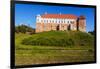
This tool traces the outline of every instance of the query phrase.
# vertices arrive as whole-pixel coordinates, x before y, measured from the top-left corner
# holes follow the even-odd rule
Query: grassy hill
[[[81,32],[77,31],[79,32],[71,31],[67,31],[69,32],[63,31],[52,31],[48,32],[44,32],[33,35],[31,37],[27,38],[22,41],[22,44],[27,45],[34,45],[45,46],[43,45],[48,46],[90,46],[95,44],[93,44],[94,42],[93,35],[89,34],[90,33]]]
[[[66,63],[75,62],[73,63],[78,62],[85,62],[94,61],[94,46],[93,37],[92,35],[87,33],[79,32],[67,31],[69,32],[63,31],[52,31],[48,32],[44,32],[31,35],[27,34],[19,33],[15,33],[15,64],[18,65],[25,65],[40,64],[44,64],[57,63],[61,63],[68,62]]]

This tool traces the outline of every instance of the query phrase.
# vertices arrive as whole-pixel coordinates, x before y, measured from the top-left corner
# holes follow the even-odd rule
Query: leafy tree
[[[89,31],[88,33],[92,34],[93,36],[95,33],[95,31]]]
[[[17,33],[22,32],[20,33],[32,32],[30,33],[35,33],[35,29],[32,28],[32,27],[25,25],[21,24],[23,25],[16,26],[15,29],[16,34]]]

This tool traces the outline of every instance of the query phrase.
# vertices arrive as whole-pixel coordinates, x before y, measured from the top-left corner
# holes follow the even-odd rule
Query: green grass
[[[50,32],[47,33],[47,32],[35,34],[31,35],[19,33],[20,34],[15,34],[15,39],[16,37],[15,43],[16,47],[14,48],[16,49],[15,52],[15,64],[18,65],[23,65],[38,64],[44,64],[57,63],[72,62],[81,62],[94,61],[94,47],[93,45],[85,46],[78,46],[80,45],[74,46],[52,46],[54,45],[50,46],[43,45],[41,46],[37,45],[33,45],[29,44],[28,45],[22,44],[23,40],[26,39],[31,38],[31,37],[35,39],[36,38],[42,35],[43,36],[50,36],[50,34],[52,38],[54,36],[56,37],[61,36],[58,38],[65,37],[69,36],[68,37],[72,36],[73,37],[72,35],[74,35],[76,35],[74,34],[79,32],[75,32],[72,34],[73,33],[71,32],[59,32],[53,31],[52,33]],[[68,36],[64,35],[65,34],[68,33],[67,35]],[[87,34],[91,36],[89,37],[93,37],[89,34]]]
[[[93,36],[92,35],[87,33],[81,32],[77,31],[79,32],[67,31],[48,31],[50,32],[45,32],[37,34],[34,35],[30,37],[23,40],[22,43],[22,44],[27,45],[32,45],[36,46],[34,45],[38,46],[36,45],[41,46],[90,46],[95,44],[93,44],[94,40],[93,42]]]

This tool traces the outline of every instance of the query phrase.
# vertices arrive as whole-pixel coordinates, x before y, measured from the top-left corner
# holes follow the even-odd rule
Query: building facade
[[[54,30],[58,30],[65,31],[65,30],[80,31],[85,32],[86,30],[86,18],[84,16],[80,16],[78,17],[72,14],[44,14],[42,15],[37,15],[36,20],[36,33],[41,32]]]

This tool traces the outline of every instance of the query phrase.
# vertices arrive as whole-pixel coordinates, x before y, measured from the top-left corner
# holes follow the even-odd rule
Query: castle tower
[[[44,29],[44,23],[40,21],[42,20],[42,19],[40,15],[37,15],[36,22],[36,33],[41,32],[45,31],[44,30],[43,27]]]
[[[78,21],[77,27],[78,25],[77,29],[80,31],[85,32],[86,30],[86,20],[85,16],[79,16]]]

